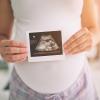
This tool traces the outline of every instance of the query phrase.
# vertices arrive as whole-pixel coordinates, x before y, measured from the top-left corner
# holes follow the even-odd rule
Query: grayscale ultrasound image
[[[31,57],[38,56],[43,56],[58,55],[62,55],[63,51],[62,53],[62,40],[61,31],[49,31],[47,32],[37,32],[29,33],[29,37],[30,41],[29,39],[30,43],[30,47]]]

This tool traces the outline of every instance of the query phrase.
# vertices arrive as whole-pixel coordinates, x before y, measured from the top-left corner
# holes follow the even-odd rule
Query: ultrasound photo
[[[62,40],[62,36],[61,31],[48,31],[46,32],[33,32],[27,33],[28,41],[29,52],[28,50],[29,54],[29,59],[30,59],[32,60],[33,58],[33,61],[36,59],[39,61],[41,61],[40,59],[37,59],[37,57],[40,57],[38,58],[42,57],[42,58],[42,62],[43,60],[46,61],[44,60],[49,60],[49,57],[52,61],[54,57],[55,58],[59,56],[62,56],[63,55]]]

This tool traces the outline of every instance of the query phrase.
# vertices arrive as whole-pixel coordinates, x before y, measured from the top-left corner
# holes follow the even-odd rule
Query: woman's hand
[[[23,43],[11,40],[1,40],[0,43],[0,53],[4,60],[8,62],[14,62],[12,63],[16,62],[19,62],[24,61],[27,57],[27,52],[26,45]]]
[[[64,50],[66,54],[75,54],[83,52],[88,50],[92,48],[92,33],[86,28],[84,28],[82,29],[71,37],[64,45]]]

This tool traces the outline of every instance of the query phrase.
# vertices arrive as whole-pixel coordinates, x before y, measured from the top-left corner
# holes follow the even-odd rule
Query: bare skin
[[[91,49],[93,45],[96,45],[99,41],[100,39],[97,37],[100,37],[99,30],[97,15],[95,13],[95,7],[96,5],[95,0],[84,0],[84,4],[82,13],[81,18],[82,29],[80,30],[74,35],[64,44],[65,52],[68,54],[75,54],[83,52]]]
[[[72,36],[64,45],[64,52],[67,54],[75,54],[80,53],[87,50],[91,49],[94,39],[95,40],[97,41],[94,43],[98,43],[99,39],[97,37],[99,36],[97,19],[94,13],[95,13],[94,6],[94,0],[84,0],[84,4],[82,13],[81,17],[82,29],[81,29]],[[11,35],[12,25],[13,27],[13,21],[14,19],[12,9],[10,4],[10,0],[0,0],[0,54],[1,54],[5,61],[10,62],[20,62],[24,61],[27,57],[27,51],[26,44],[18,41],[14,41],[9,39]]]

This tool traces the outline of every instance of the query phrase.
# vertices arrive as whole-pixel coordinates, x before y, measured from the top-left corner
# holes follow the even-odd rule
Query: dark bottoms
[[[93,85],[91,79],[90,74],[87,72],[89,71],[84,68],[77,79],[70,87],[59,93],[49,94],[45,94],[39,93],[33,90],[24,83],[21,79],[16,72],[15,68],[12,73],[11,83],[10,90],[10,95],[9,100],[99,100],[96,93]]]

